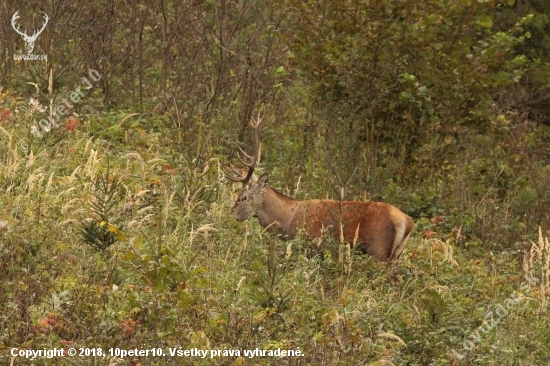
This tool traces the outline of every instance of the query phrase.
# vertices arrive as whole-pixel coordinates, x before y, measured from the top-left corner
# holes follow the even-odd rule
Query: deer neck
[[[269,187],[265,187],[264,190],[262,203],[257,212],[258,219],[261,226],[265,228],[269,231],[283,236],[284,239],[291,239],[295,237],[296,233],[296,229],[292,227],[292,224],[300,203],[300,201],[281,195]]]

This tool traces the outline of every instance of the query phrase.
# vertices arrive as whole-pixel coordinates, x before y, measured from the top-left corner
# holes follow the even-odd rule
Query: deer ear
[[[267,185],[268,183],[268,173],[264,173],[259,179],[258,177],[258,184],[261,186]]]

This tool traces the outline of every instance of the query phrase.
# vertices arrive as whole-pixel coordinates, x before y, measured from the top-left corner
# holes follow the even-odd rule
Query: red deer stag
[[[340,237],[342,228],[343,239],[347,242],[356,244],[354,248],[381,261],[393,261],[399,258],[414,226],[412,219],[394,206],[379,202],[340,201],[317,199],[302,201],[296,200],[283,194],[269,186],[267,173],[258,178],[254,174],[254,168],[259,159],[260,151],[259,125],[262,119],[258,118],[255,123],[250,122],[254,130],[255,150],[253,157],[243,152],[248,160],[240,159],[248,170],[246,175],[233,176],[225,173],[228,179],[235,182],[241,182],[244,186],[231,211],[232,215],[240,222],[252,216],[258,217],[260,225],[285,240],[294,239],[299,229],[303,229],[309,238],[320,237],[325,228],[336,238]],[[235,172],[239,173],[237,169],[232,167]]]

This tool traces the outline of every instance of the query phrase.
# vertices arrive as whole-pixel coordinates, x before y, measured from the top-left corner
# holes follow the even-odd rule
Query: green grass
[[[523,257],[519,250],[471,254],[467,245],[456,246],[456,235],[449,232],[447,241],[426,238],[420,221],[398,265],[389,265],[349,252],[332,238],[323,238],[324,259],[308,257],[310,242],[300,239],[285,243],[262,231],[255,219],[237,224],[229,212],[240,187],[222,179],[220,168],[225,163],[213,157],[200,164],[192,160],[175,160],[167,146],[156,142],[168,136],[151,136],[128,130],[120,135],[133,134],[124,144],[108,144],[99,137],[91,138],[89,126],[65,135],[56,130],[46,144],[35,141],[30,152],[21,152],[16,142],[26,136],[23,120],[16,124],[14,119],[0,127],[0,218],[8,223],[0,232],[0,363],[16,365],[116,365],[115,358],[84,356],[29,360],[11,357],[11,348],[32,349],[82,347],[108,349],[117,347],[123,350],[161,348],[168,354],[168,349],[239,350],[242,356],[190,357],[130,357],[120,364],[169,365],[449,365],[454,360],[456,365],[544,365],[549,363],[550,323],[547,313],[548,284],[537,285],[522,293]],[[113,233],[114,243],[101,251],[81,240],[82,224],[92,220]],[[102,217],[93,205],[101,194],[98,178],[105,179],[108,188],[120,182],[111,206]],[[301,350],[303,357],[244,357],[244,350]],[[511,296],[518,299],[508,311],[489,332],[484,321]],[[462,360],[455,358],[451,350],[464,354],[464,342],[481,326],[473,347]],[[537,274],[547,274],[540,258],[530,268]]]

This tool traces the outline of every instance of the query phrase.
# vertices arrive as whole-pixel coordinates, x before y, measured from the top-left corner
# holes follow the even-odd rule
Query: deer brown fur
[[[372,256],[381,261],[391,261],[399,258],[414,226],[411,218],[395,207],[381,202],[369,202],[324,200],[318,199],[303,201],[296,200],[282,194],[268,185],[268,175],[264,174],[256,181],[250,183],[243,189],[231,211],[234,216],[238,221],[242,221],[252,216],[257,216],[260,225],[285,240],[293,239],[302,228],[309,238],[321,237],[324,228],[336,238],[340,238],[340,224],[342,225],[343,239],[349,243],[355,243],[355,249]]]
[[[267,173],[258,178],[253,173],[255,165],[258,161],[260,152],[259,141],[259,129],[260,119],[254,124],[256,148],[253,156],[245,155],[251,162],[242,161],[248,169],[246,175],[238,177],[226,175],[230,180],[243,183],[244,187],[231,211],[237,221],[242,221],[254,216],[258,217],[260,225],[285,240],[293,239],[302,228],[309,238],[320,237],[325,229],[336,238],[340,238],[342,232],[344,241],[355,244],[354,248],[381,261],[390,261],[397,260],[401,254],[414,226],[412,219],[394,206],[379,202],[339,201],[318,199],[303,201],[296,200],[281,193],[269,186]]]

